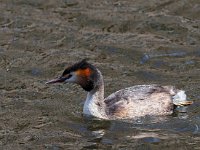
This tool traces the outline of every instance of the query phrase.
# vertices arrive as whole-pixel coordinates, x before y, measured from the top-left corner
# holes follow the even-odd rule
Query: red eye
[[[71,78],[72,76],[70,73],[67,77],[67,79]]]

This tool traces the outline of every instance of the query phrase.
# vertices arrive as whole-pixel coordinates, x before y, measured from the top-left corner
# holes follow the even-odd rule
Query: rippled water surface
[[[72,149],[133,149],[144,150],[165,149],[196,150],[200,149],[200,45],[200,0],[181,0],[177,1],[169,0],[154,0],[150,1],[142,0],[104,0],[100,1],[94,0],[47,0],[20,0],[16,1],[6,0],[0,0],[0,8],[1,12],[0,19],[0,149],[47,149],[51,150]],[[105,82],[106,96],[119,89],[137,84],[149,84],[153,83],[165,85],[173,85],[186,91],[189,100],[193,100],[194,104],[187,108],[187,112],[164,117],[147,117],[134,120],[104,121],[87,119],[82,117],[82,108],[86,93],[79,86],[69,84],[48,86],[44,84],[47,80],[59,75],[65,67],[84,58],[90,58],[90,62],[96,65],[103,73]]]

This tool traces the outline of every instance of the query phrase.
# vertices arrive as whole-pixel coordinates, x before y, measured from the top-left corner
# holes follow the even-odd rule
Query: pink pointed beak
[[[67,79],[63,77],[58,77],[60,78],[53,79],[49,81],[48,81],[44,84],[48,84],[61,83],[63,82]]]

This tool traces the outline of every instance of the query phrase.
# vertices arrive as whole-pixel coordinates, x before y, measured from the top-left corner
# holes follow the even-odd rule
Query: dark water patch
[[[110,121],[102,120],[93,119],[89,118],[85,118],[85,121],[87,125],[87,129],[91,131],[94,131],[102,129],[109,129],[111,124],[111,122]]]
[[[23,81],[19,81],[16,79],[4,78],[3,82],[0,84],[0,89],[3,89],[8,91],[15,90],[21,90],[26,88],[27,87],[25,83]]]
[[[150,60],[150,56],[148,54],[144,54],[141,59],[140,62],[140,64],[143,64]]]
[[[136,24],[138,23],[129,21],[119,22],[115,21],[115,24],[110,24],[102,28],[102,29],[104,32],[115,33],[132,33],[134,29],[133,30],[133,25],[138,25]]]
[[[181,58],[181,57],[173,59],[173,56],[172,58],[168,57],[164,57],[166,58],[161,59],[163,58],[154,58],[148,61],[145,66],[148,67],[148,66],[155,69],[160,69],[160,71],[167,73],[173,71],[175,72],[173,73],[179,73],[177,72],[184,71],[182,72],[187,73],[188,69],[194,68],[199,65],[198,64],[198,63],[197,59],[191,58],[194,60],[189,60]],[[195,71],[191,74],[195,74],[196,71]],[[188,79],[191,77],[187,78]],[[175,60],[176,59],[178,60]],[[188,75],[189,77],[189,74]]]
[[[170,124],[170,120],[167,121],[161,120],[155,123],[150,122],[143,120],[143,123],[139,124],[128,123],[121,121],[123,122],[117,122],[113,121],[110,128],[108,132],[110,132],[108,134],[104,133],[105,135],[101,137],[101,138],[100,142],[99,140],[93,141],[93,144],[92,144],[88,147],[93,146],[91,147],[98,145],[100,146],[101,144],[114,146],[113,145],[113,144],[117,147],[123,147],[123,145],[128,148],[127,142],[130,143],[135,143],[134,146],[142,147],[140,146],[145,144],[144,143],[148,144],[152,144],[159,145],[159,143],[164,143],[168,141],[171,142],[178,137],[183,138],[184,141],[186,139],[180,135],[175,133],[179,133],[180,132],[176,130],[176,126],[178,126],[178,122],[181,120],[178,120],[176,125],[175,123],[173,127],[170,126],[169,128],[166,126],[169,126],[164,124]],[[120,145],[115,145],[118,140],[122,141],[118,144]],[[133,148],[133,144],[129,145]],[[188,132],[186,131],[180,131],[183,132]]]
[[[42,75],[42,71],[40,69],[36,68],[31,68],[33,69],[26,71],[33,76],[37,76]]]
[[[16,1],[12,3],[20,7],[21,6],[23,6],[23,8],[27,7],[32,8],[43,9],[41,10],[46,9],[44,10],[48,9],[56,7],[55,6],[55,5],[60,6],[64,5],[62,4],[64,3],[56,3],[56,0],[55,2],[51,1],[48,1],[48,2],[44,0],[40,1],[40,0],[39,1],[37,0],[33,1],[29,0],[26,1],[22,0],[18,0],[20,1]]]
[[[198,49],[194,52],[194,55],[200,57],[200,48]]]
[[[154,68],[162,68],[166,66],[167,64],[167,63],[161,60],[157,60],[159,61],[155,61],[153,65]]]
[[[152,72],[144,71],[140,71],[136,72],[137,79],[138,78],[146,81],[150,80],[151,81],[158,81],[162,79],[162,76],[158,74]]]
[[[174,31],[173,27],[171,27],[168,25],[154,22],[147,22],[147,26],[157,31],[162,30],[160,31],[164,31],[173,32]]]
[[[152,137],[144,137],[146,138],[142,138],[141,141],[148,143],[158,143],[162,141],[158,138]]]
[[[167,23],[163,20],[162,22],[162,20],[157,18],[158,19],[153,18],[155,19],[150,19],[142,24],[143,25],[138,26],[137,30],[138,29],[141,32],[153,32],[157,35],[161,35],[165,34],[165,36],[170,37],[174,36],[175,37],[186,38],[186,34],[188,30],[187,28],[180,25],[181,24],[171,23]],[[182,35],[182,37],[179,36]]]
[[[64,6],[61,6],[65,8],[66,7],[73,7],[78,5],[80,3],[78,1],[70,0],[63,0],[64,4]]]
[[[15,21],[8,19],[10,18],[3,17],[1,18],[0,19],[0,24],[2,28],[1,29],[1,30],[5,30],[5,28],[10,28],[11,26],[14,22]]]
[[[154,54],[144,54],[141,59],[140,62],[140,64],[144,64],[145,63],[151,59],[153,58],[164,57],[182,57],[187,55],[187,53],[185,52],[173,52],[171,53]]]
[[[45,149],[50,150],[64,150],[65,148],[58,144],[45,144],[44,147]]]
[[[85,29],[83,28],[87,28],[89,27],[95,29],[102,30],[102,31],[106,28],[105,25],[111,26],[109,21],[101,19],[93,18],[92,17],[85,14],[82,14],[78,16],[77,19],[78,24],[79,22],[79,27]]]
[[[20,0],[22,1],[14,2],[18,5],[23,5],[21,6],[25,5],[33,7],[37,7],[42,6],[40,5],[44,2],[40,1],[35,0],[37,1],[29,1],[31,0],[26,1]]]
[[[103,51],[107,51],[105,52],[110,53],[116,54],[121,52],[122,50],[119,48],[112,46],[98,46],[98,50],[99,49]]]
[[[185,61],[186,66],[187,65],[191,65],[195,64],[195,61],[191,60],[187,60],[189,61]]]

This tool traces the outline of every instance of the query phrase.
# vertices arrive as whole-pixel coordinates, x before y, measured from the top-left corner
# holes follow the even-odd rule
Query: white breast
[[[96,104],[98,101],[97,96],[96,98],[95,94],[93,95],[89,93],[88,94],[86,100],[84,104],[83,110],[83,114],[90,116],[94,116],[100,118],[104,118],[98,108],[98,105]]]

